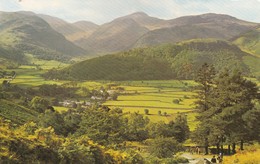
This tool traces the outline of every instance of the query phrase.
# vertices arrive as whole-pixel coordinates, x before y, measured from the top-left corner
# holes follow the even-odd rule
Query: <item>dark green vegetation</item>
[[[243,60],[243,57],[247,57],[254,58],[257,62],[260,59],[252,56],[242,51],[236,46],[227,42],[218,40],[210,39],[204,40],[198,39],[200,40],[194,40],[183,42],[173,45],[169,44],[147,48],[140,48],[112,55],[108,55],[84,61],[71,66],[62,70],[52,70],[45,74],[45,78],[54,79],[52,78],[78,80],[136,80],[159,79],[193,79],[194,74],[203,63],[207,62],[214,65],[218,71],[228,67],[231,70],[238,69],[242,71],[247,75],[251,73],[249,68]],[[251,66],[255,68],[255,65]]]
[[[29,121],[35,121],[37,117],[38,113],[33,110],[31,110],[23,106],[19,105],[16,104],[6,100],[0,100],[0,107],[1,111],[0,112],[0,116],[1,116],[9,120],[13,123],[20,125],[25,123]]]
[[[24,55],[19,51],[8,46],[0,45],[0,68],[14,68],[18,67],[19,64],[26,63],[26,59]]]
[[[157,123],[153,123],[147,118],[137,113],[128,114],[121,111],[123,110],[118,108],[112,110],[104,106],[99,105],[95,103],[87,108],[76,104],[69,110],[61,113],[57,112],[53,106],[58,101],[53,99],[53,95],[63,94],[63,100],[74,97],[69,93],[73,84],[67,84],[63,86],[51,85],[40,85],[39,87],[23,88],[10,84],[7,86],[3,86],[0,90],[1,95],[0,100],[0,163],[29,163],[32,161],[36,162],[55,163],[85,163],[86,161],[90,163],[142,163],[154,160],[159,161],[175,161],[175,163],[187,160],[183,158],[173,158],[173,154],[184,149],[182,144],[189,135],[189,129],[187,123],[186,116],[181,114],[177,115],[175,120],[168,123],[161,122]],[[144,158],[141,154],[140,147],[127,145],[128,142],[138,142],[143,145],[142,151],[146,153],[150,153],[150,149],[156,149],[159,151],[151,153],[156,157],[148,157]],[[79,89],[76,84],[74,86],[73,94]],[[162,145],[167,145],[167,149],[163,149]],[[76,93],[74,98],[81,98]],[[152,140],[156,141],[154,145],[151,145]],[[148,140],[145,144],[140,142]],[[176,146],[171,146],[171,143],[176,144]]]
[[[257,140],[259,143],[260,131],[260,110],[259,105],[260,95],[256,84],[243,78],[240,72],[236,71],[230,73],[226,70],[220,73],[216,77],[214,68],[204,63],[197,76],[196,81],[200,84],[199,86],[198,101],[196,102],[199,113],[198,119],[200,122],[193,134],[193,140],[201,145],[205,146],[205,154],[209,153],[208,146],[216,146],[217,150],[216,151],[217,153],[221,152],[224,153],[223,149],[223,145],[228,145],[228,154],[235,153],[236,151],[236,145],[240,143],[240,150],[243,150],[243,143]]]
[[[22,55],[24,53],[29,53],[34,55],[40,58],[45,59],[68,60],[73,56],[82,55],[86,51],[76,46],[72,43],[65,39],[65,37],[56,31],[52,29],[48,23],[34,14],[29,12],[22,12],[12,13],[0,12],[0,41],[1,47],[8,47],[8,49],[14,52],[17,51]],[[11,56],[18,53],[7,53]]]

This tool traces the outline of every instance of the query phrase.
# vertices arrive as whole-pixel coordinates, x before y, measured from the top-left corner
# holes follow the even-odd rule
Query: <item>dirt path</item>
[[[201,155],[194,155],[190,153],[184,153],[180,156],[187,158],[189,160],[189,164],[204,164],[204,160],[205,158],[209,160],[211,159],[207,156]]]

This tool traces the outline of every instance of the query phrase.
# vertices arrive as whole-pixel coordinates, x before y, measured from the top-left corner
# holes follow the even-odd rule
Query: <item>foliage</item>
[[[248,74],[248,67],[242,62],[242,57],[248,55],[248,54],[242,51],[236,46],[224,41],[216,40],[192,40],[187,42],[183,42],[175,45],[163,45],[155,47],[144,48],[140,48],[121,53],[94,58],[76,64],[61,70],[51,70],[44,75],[47,79],[59,78],[57,79],[62,79],[93,80],[140,80],[173,79],[192,79],[197,71],[203,63],[207,62],[214,65],[218,70],[223,70],[224,67],[228,67],[232,70],[239,69]]]
[[[130,114],[129,117],[127,117],[126,121],[128,129],[126,132],[126,139],[130,141],[142,141],[148,138],[148,132],[146,128],[146,127],[150,120],[147,117],[145,118],[141,115],[137,113],[132,113],[134,114]]]
[[[64,98],[73,98],[75,97],[75,93],[77,88],[73,87],[67,87],[63,85],[62,86],[55,84],[44,84],[39,86],[39,93],[44,96],[48,96],[53,97],[66,99]],[[87,92],[86,90],[85,92]]]
[[[144,163],[144,159],[136,152],[125,152],[108,149],[95,143],[86,136],[84,135],[74,138],[69,137],[65,138],[59,136],[54,133],[54,129],[50,127],[46,128],[40,128],[33,122],[25,124],[15,129],[10,128],[10,126],[4,119],[0,117],[0,163],[68,163],[90,163],[88,164],[101,163]]]
[[[200,113],[198,118],[201,122],[197,129],[195,130],[194,134],[193,139],[199,143],[205,146],[207,154],[207,147],[210,145],[216,145],[219,153],[220,145],[223,149],[223,144],[232,145],[232,150],[234,154],[235,150],[235,146],[237,142],[241,141],[241,149],[243,149],[243,141],[251,141],[255,139],[259,138],[259,130],[257,133],[252,127],[252,121],[255,120],[256,122],[259,111],[254,108],[255,103],[253,102],[260,98],[259,97],[258,89],[256,84],[250,81],[243,78],[241,73],[237,71],[231,73],[227,70],[222,72],[214,79],[210,78],[211,74],[207,74],[208,67],[203,67],[204,71],[202,74],[207,78],[202,78],[199,82],[202,86],[202,92],[204,95],[200,97],[199,101],[196,103],[199,105]],[[208,82],[208,79],[214,80],[212,82]],[[256,124],[259,124],[258,120]],[[230,148],[229,151],[230,154]]]
[[[114,112],[109,112],[101,108],[101,109],[98,110],[94,109],[85,110],[81,118],[82,120],[79,125],[79,127],[76,132],[77,136],[79,136],[85,134],[91,139],[99,143],[104,144],[122,141],[122,137],[124,137],[125,130],[124,126],[125,124],[120,116],[121,115]]]
[[[154,138],[163,137],[167,138],[168,137],[173,137],[180,143],[185,141],[189,136],[189,129],[186,116],[182,114],[178,114],[175,119],[175,121],[171,121],[167,124],[162,121],[155,123],[152,122],[147,125],[147,127],[146,127],[149,133],[150,138]]]
[[[149,113],[149,109],[144,109],[144,112],[147,116]]]
[[[246,152],[236,152],[238,153],[234,155],[229,157],[225,157],[224,159],[224,163],[233,163],[250,164],[254,164],[259,163],[260,159],[260,150],[258,150],[260,149]]]
[[[5,100],[0,100],[0,115],[5,118],[9,120],[11,120],[12,123],[20,125],[25,123],[29,121],[36,121],[38,113],[36,111],[32,110],[29,109],[21,106],[9,101]]]
[[[31,100],[30,104],[31,108],[32,108],[38,112],[43,113],[47,108],[50,104],[49,100],[45,99],[47,98],[38,97],[40,96],[36,96]]]
[[[173,138],[157,138],[151,143],[150,150],[151,154],[159,158],[167,158],[172,157],[174,153],[176,153],[181,150],[182,150],[182,148],[178,142]]]

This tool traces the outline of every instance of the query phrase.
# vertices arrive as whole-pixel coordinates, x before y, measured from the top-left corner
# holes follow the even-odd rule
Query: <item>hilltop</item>
[[[59,18],[47,15],[37,14],[30,12],[1,12],[0,24],[0,43],[19,50],[26,53],[31,53],[39,57],[44,58],[60,59],[63,58],[67,59],[73,57],[81,55],[96,55],[119,52],[141,47],[154,46],[166,43],[176,43],[191,39],[210,38],[229,40],[241,37],[250,31],[254,31],[259,25],[259,23],[247,22],[228,15],[210,13],[206,14],[180,17],[175,19],[165,20],[152,17],[142,12],[138,12],[114,19],[110,22],[100,25],[85,20],[72,23],[67,22]],[[238,43],[239,41],[234,42]]]
[[[169,20],[164,20],[152,17],[142,12],[138,12],[122,17],[116,19],[112,21],[99,26],[89,37],[85,37],[75,41],[76,44],[83,48],[88,50],[93,53],[106,53],[117,52],[133,48],[144,47],[152,45],[159,45],[163,43],[177,43],[186,40],[204,38],[230,39],[253,29],[260,24],[240,20],[229,15],[217,14],[212,13],[192,16],[187,16]]]

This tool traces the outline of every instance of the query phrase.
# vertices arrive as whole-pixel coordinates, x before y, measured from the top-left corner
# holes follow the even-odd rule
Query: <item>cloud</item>
[[[21,2],[18,0],[0,0],[0,10],[7,11],[25,10],[55,16],[71,22],[82,20],[88,20],[100,24],[110,21],[118,17],[126,15],[134,12],[141,11],[145,12],[149,15],[165,19],[171,19],[186,15],[193,15],[211,12],[212,13],[219,13],[232,15],[240,19],[243,19],[251,21],[260,22],[260,0],[159,0],[161,1],[155,0],[99,0],[21,0]]]

